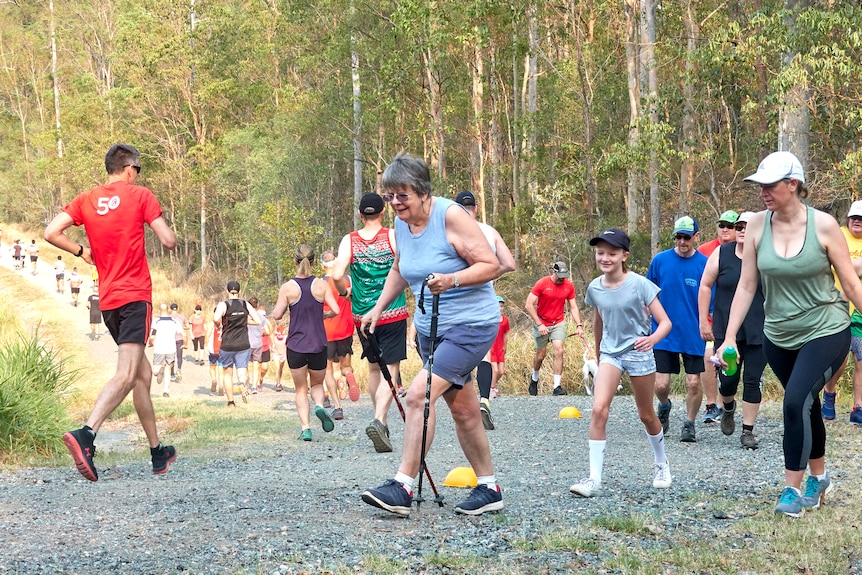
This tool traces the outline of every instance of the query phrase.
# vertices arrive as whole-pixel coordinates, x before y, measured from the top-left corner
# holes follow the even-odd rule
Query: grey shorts
[[[166,354],[160,354],[156,353],[153,357],[153,366],[158,367],[164,365],[170,365],[176,362],[176,353]]]
[[[532,332],[536,350],[546,348],[550,340],[551,341],[564,341],[566,338],[566,323],[565,320],[552,326],[548,326],[548,336],[541,336],[538,331],[538,329],[534,323]]]
[[[851,336],[850,351],[852,352],[856,362],[862,361],[862,338],[854,336]]]
[[[649,375],[655,373],[656,369],[655,358],[652,351],[644,352],[632,349],[618,356],[612,356],[601,353],[600,364],[608,364],[612,365],[621,371],[626,372],[631,376],[636,377]]]
[[[461,387],[470,380],[472,370],[476,368],[490,348],[496,338],[499,322],[477,325],[461,325],[451,328],[443,335],[438,337],[435,344],[432,372],[457,387]],[[424,361],[423,367],[427,368],[427,361],[431,338],[417,333],[420,354]]]

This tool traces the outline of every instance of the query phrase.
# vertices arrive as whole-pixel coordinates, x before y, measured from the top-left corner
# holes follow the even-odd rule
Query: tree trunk
[[[696,132],[696,123],[694,99],[694,61],[699,32],[691,0],[683,0],[682,12],[684,28],[686,35],[686,45],[685,72],[683,78],[682,150],[683,155],[680,173],[679,213],[688,213],[690,209],[691,189],[693,184],[695,163],[694,159]]]
[[[645,20],[644,52],[648,82],[649,119],[653,127],[650,145],[649,178],[650,194],[651,243],[653,254],[657,252],[660,244],[661,204],[659,181],[659,170],[657,133],[655,127],[659,124],[658,113],[658,82],[657,65],[655,56],[656,28],[655,16],[656,12],[655,0],[643,0],[643,5]]]
[[[572,34],[575,42],[578,77],[580,86],[579,93],[583,107],[584,125],[584,177],[586,190],[587,218],[587,230],[595,230],[594,217],[600,216],[596,181],[592,161],[592,88],[583,52],[581,28],[578,23],[585,19],[578,11],[582,5],[580,1],[570,0],[570,7]],[[594,19],[590,10],[590,17],[585,20],[591,23]],[[587,41],[589,42],[591,30],[587,30]]]
[[[640,139],[638,125],[640,114],[640,81],[639,28],[640,0],[625,0],[625,27],[624,31],[626,54],[627,81],[630,110],[630,118],[628,140],[629,148],[634,149]],[[627,230],[630,234],[637,231],[640,214],[640,192],[638,184],[638,173],[637,166],[631,164],[627,170]]]
[[[808,167],[809,161],[809,127],[810,119],[808,103],[810,96],[808,88],[802,84],[798,84],[791,87],[785,96],[783,105],[779,111],[778,149],[784,151],[790,151],[798,157],[803,166]],[[796,34],[796,17],[809,6],[809,0],[785,0],[785,8],[787,15],[785,19],[789,37],[793,38]],[[796,53],[786,52],[782,58],[782,64],[785,69],[791,66]]]
[[[359,69],[359,62],[358,41],[355,33],[351,33],[351,60],[353,103],[353,173],[354,227],[359,228],[359,221],[358,210],[362,195],[362,177],[363,167],[361,145],[361,89]],[[351,0],[350,7],[350,14],[355,17],[355,2]]]
[[[471,182],[472,190],[477,199],[478,216],[481,221],[486,221],[484,179],[485,175],[484,154],[484,131],[483,127],[484,115],[484,65],[481,33],[478,26],[474,26],[473,53],[473,64],[471,68],[472,78],[472,95],[473,117],[470,161],[471,165]]]

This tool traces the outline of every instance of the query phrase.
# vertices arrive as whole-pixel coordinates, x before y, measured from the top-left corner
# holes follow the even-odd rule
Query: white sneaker
[[[592,497],[600,493],[601,489],[601,483],[590,478],[586,478],[577,483],[573,484],[570,488],[570,492],[583,497]]]
[[[665,489],[670,487],[672,483],[672,478],[668,462],[661,464],[654,464],[653,468],[654,472],[653,487],[657,489]]]

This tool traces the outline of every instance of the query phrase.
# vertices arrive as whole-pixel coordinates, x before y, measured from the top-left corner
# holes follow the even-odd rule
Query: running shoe
[[[218,395],[217,391],[218,385],[216,381],[211,381],[211,387],[210,394],[214,396]]]
[[[601,492],[601,483],[591,478],[585,478],[574,484],[570,488],[570,492],[571,492],[582,497],[593,497],[597,495]]]
[[[538,381],[532,379],[532,375],[528,379],[529,382],[528,387],[528,392],[530,396],[537,396],[538,392],[537,388],[538,384]]]
[[[177,456],[175,448],[172,446],[160,446],[162,447],[151,448],[151,456],[154,475],[162,475],[167,473],[172,463],[176,460]]]
[[[501,396],[497,387],[493,387],[492,386],[490,395],[491,399],[495,399]]]
[[[163,392],[163,396],[164,398],[168,398],[170,397],[168,392]]]
[[[722,409],[721,416],[720,428],[723,434],[727,436],[733,435],[735,431],[735,411],[736,405],[734,401],[733,409]]]
[[[283,387],[281,383],[277,383],[275,387],[275,391],[278,392],[279,392],[283,391]]]
[[[365,503],[401,516],[409,516],[412,504],[412,492],[408,492],[402,483],[392,479],[386,481],[383,485],[377,488],[367,490],[362,493],[362,499]]]
[[[803,507],[815,509],[819,507],[825,500],[825,496],[831,492],[834,487],[828,474],[823,480],[818,480],[816,477],[809,475],[806,483],[805,492],[801,499],[801,503]]]
[[[862,407],[854,407],[850,415],[849,422],[851,424],[858,427],[862,427]]]
[[[343,401],[343,400],[347,399],[348,395],[348,388],[346,382],[343,378],[339,378],[336,382],[337,392],[339,399]]]
[[[658,418],[662,424],[663,428],[663,433],[667,435],[669,428],[669,415],[671,411],[672,406],[672,402],[669,398],[668,403],[664,404],[659,403],[657,414]]]
[[[345,374],[345,379],[347,380],[348,388],[348,393],[349,397],[352,402],[356,402],[360,397],[360,391],[359,387],[356,382],[353,372]]]
[[[312,441],[312,433],[310,429],[303,429],[298,439],[309,442]]]
[[[490,407],[490,403],[488,399],[482,398],[480,400],[480,412],[484,429],[487,430],[494,430],[495,428],[491,415]]]
[[[685,421],[682,427],[680,437],[680,442],[692,443],[696,442],[696,436],[695,425],[693,421]]]
[[[328,411],[324,408],[318,405],[315,409],[315,414],[317,418],[321,421],[322,428],[324,432],[328,433],[334,430],[334,423]]]
[[[251,389],[251,393],[256,395],[257,393],[258,395],[258,390],[257,386],[252,386]]]
[[[824,391],[823,394],[823,399],[821,409],[822,416],[824,420],[834,420],[836,417],[835,402],[837,393],[831,393]]]
[[[323,404],[322,404],[324,408],[328,408],[327,409],[332,407],[330,399],[328,395],[326,396],[325,396]]]
[[[157,383],[160,384],[163,382],[164,378],[164,370],[160,369],[156,377]]]
[[[757,449],[759,445],[759,441],[752,431],[744,430],[742,433],[740,438],[742,446],[747,449]]]
[[[397,393],[399,398],[402,398],[406,396],[407,392],[407,391],[400,383],[397,387]]]
[[[96,451],[93,434],[85,428],[66,432],[63,436],[64,443],[72,456],[78,471],[82,475],[87,479],[94,482],[98,480],[98,473],[93,461]]]
[[[392,452],[392,445],[390,440],[388,427],[375,418],[366,428],[366,434],[372,442],[377,453]]]
[[[802,498],[798,490],[790,486],[786,486],[781,494],[777,505],[774,510],[775,513],[781,513],[791,517],[799,517],[803,514],[804,510],[802,503]]]
[[[717,405],[713,403],[714,404],[707,404],[704,413],[703,423],[707,424],[714,423],[718,420],[721,415],[721,409]]]
[[[231,401],[227,403],[227,407],[230,408],[235,408],[236,406],[235,402]]]
[[[665,462],[660,464],[653,464],[653,487],[657,489],[666,489],[670,487],[672,483],[672,476],[670,472],[669,463]]]
[[[558,386],[553,389],[552,395],[557,396],[563,396],[567,395],[567,393],[565,389],[561,386]]]
[[[331,416],[333,420],[343,420],[344,418],[343,410],[340,408],[334,408],[331,412]]]
[[[455,506],[455,512],[468,515],[474,516],[482,514],[486,512],[502,510],[504,506],[502,499],[502,495],[499,485],[494,490],[482,484],[474,488],[466,499]]]
[[[247,385],[241,383],[240,388],[240,392],[242,399],[244,403],[248,403],[249,401],[249,390]]]

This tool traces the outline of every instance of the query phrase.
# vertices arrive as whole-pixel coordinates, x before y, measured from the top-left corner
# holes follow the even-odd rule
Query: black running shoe
[[[486,512],[502,510],[504,506],[502,499],[502,495],[499,486],[492,490],[485,485],[479,485],[473,489],[467,499],[457,504],[454,509],[456,513],[471,515],[479,515]]]
[[[175,448],[172,446],[163,446],[160,448],[151,448],[151,453],[153,469],[153,474],[158,475],[167,474],[171,464],[176,460],[177,456]]]
[[[366,503],[373,506],[399,515],[406,516],[410,514],[412,503],[412,494],[405,489],[404,485],[393,479],[386,481],[383,485],[377,488],[367,490],[362,493],[362,500]]]
[[[94,444],[94,436],[85,428],[66,432],[63,436],[64,443],[72,456],[78,471],[87,479],[94,482],[98,480],[98,473],[93,461],[96,451]]]

